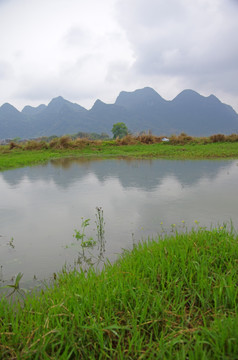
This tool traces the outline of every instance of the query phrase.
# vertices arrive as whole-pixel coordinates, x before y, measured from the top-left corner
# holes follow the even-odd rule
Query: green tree
[[[111,130],[113,134],[113,138],[116,139],[117,137],[122,138],[128,134],[128,129],[124,122],[118,122],[120,123],[115,123],[113,126],[112,130]]]

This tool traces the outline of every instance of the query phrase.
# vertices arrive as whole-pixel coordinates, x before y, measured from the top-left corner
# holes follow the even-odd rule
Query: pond
[[[66,264],[70,266],[80,262],[83,267],[88,257],[93,262],[99,259],[98,266],[102,267],[103,259],[114,261],[122,249],[130,249],[134,243],[149,236],[155,236],[163,231],[201,226],[216,226],[232,221],[236,229],[238,224],[238,196],[237,192],[238,176],[238,160],[218,161],[130,160],[109,160],[57,159],[44,165],[10,170],[0,173],[0,283],[8,283],[17,273],[22,272],[25,286],[31,286],[38,281],[49,278]],[[80,241],[74,238],[75,229],[82,233],[82,221],[89,219],[89,224],[85,229],[85,244],[98,240],[97,207],[102,218],[104,235],[97,244],[90,248],[80,246]]]

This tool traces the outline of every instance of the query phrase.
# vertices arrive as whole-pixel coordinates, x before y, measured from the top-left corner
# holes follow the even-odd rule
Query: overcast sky
[[[107,103],[113,103],[121,90],[130,91],[147,86],[153,87],[161,96],[168,100],[172,99],[184,89],[192,89],[205,96],[214,94],[222,101],[231,105],[238,112],[238,0],[23,0],[0,0],[0,107],[4,102],[9,102],[20,110],[26,105],[36,106],[42,103],[47,104],[52,98],[60,95],[89,109],[98,98]]]

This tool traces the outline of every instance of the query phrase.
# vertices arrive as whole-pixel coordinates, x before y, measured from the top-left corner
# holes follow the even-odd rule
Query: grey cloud
[[[170,0],[166,1],[158,0],[119,0],[118,5],[118,20],[125,30],[134,52],[136,60],[134,64],[133,69],[138,76],[154,77],[155,76],[180,77],[194,85],[204,82],[213,83],[227,91],[238,91],[238,85],[234,85],[234,77],[237,73],[238,67],[238,49],[236,35],[238,31],[238,24],[237,20],[238,12],[231,4],[234,0],[227,1],[223,0],[216,2],[209,0],[205,1],[187,2],[180,0]]]
[[[184,8],[182,5],[181,1],[175,0],[166,0],[168,1],[156,0],[119,0],[117,5],[118,15],[120,19],[120,23],[124,23],[127,27],[131,21],[134,23],[136,23],[145,28],[149,27],[150,28],[156,27],[157,28],[159,24],[164,23],[169,18],[171,22],[174,19],[178,20],[178,16],[181,20],[185,15]],[[131,23],[131,28],[133,28],[133,24]]]
[[[71,69],[63,69],[55,76],[50,76],[40,79],[32,79],[27,76],[23,76],[20,80],[18,85],[18,89],[14,93],[14,97],[20,100],[25,100],[29,102],[40,103],[47,103],[53,98],[58,96],[62,96],[67,99],[78,102],[86,100],[87,101],[91,98],[97,98],[100,93],[100,87],[97,83],[86,84],[80,81],[80,78],[77,76],[75,68]],[[80,64],[80,60],[76,62],[76,66]],[[70,82],[72,86],[68,86]],[[71,79],[74,77],[74,80]]]
[[[1,61],[0,59],[0,80],[5,80],[11,78],[13,76],[14,70],[11,64],[5,61]]]
[[[80,46],[88,44],[88,43],[91,39],[89,32],[88,32],[83,29],[79,27],[71,27],[67,32],[64,38],[64,41],[66,45],[73,46]]]
[[[5,6],[6,5],[7,6],[11,3],[17,0],[0,0],[0,6]]]
[[[117,82],[121,80],[121,78],[125,72],[129,69],[127,63],[122,61],[115,61],[110,63],[107,70],[106,81],[111,82]]]
[[[38,80],[31,82],[29,80],[25,80],[22,78],[19,84],[18,90],[15,91],[14,96],[19,99],[28,99],[31,101],[43,101],[41,100],[47,101],[47,100],[62,94],[60,94],[60,90],[58,86],[57,81],[54,80],[56,79],[48,79],[37,81]]]

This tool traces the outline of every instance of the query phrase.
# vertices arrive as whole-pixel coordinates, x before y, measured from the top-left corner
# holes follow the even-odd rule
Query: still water
[[[52,161],[42,166],[28,167],[0,173],[0,282],[7,282],[20,271],[24,274],[24,284],[32,283],[33,279],[41,280],[49,278],[65,264],[72,265],[82,256],[81,248],[73,236],[75,228],[80,231],[82,220],[90,219],[89,225],[85,230],[86,238],[91,237],[97,240],[96,207],[101,207],[103,211],[105,236],[101,244],[85,250],[86,255],[93,254],[94,257],[109,258],[112,262],[122,250],[131,248],[140,239],[155,235],[163,230],[172,231],[172,223],[178,228],[185,226],[216,226],[232,220],[236,230],[238,225],[238,160],[220,161],[126,160],[101,160],[93,161],[78,159],[63,159]]]

